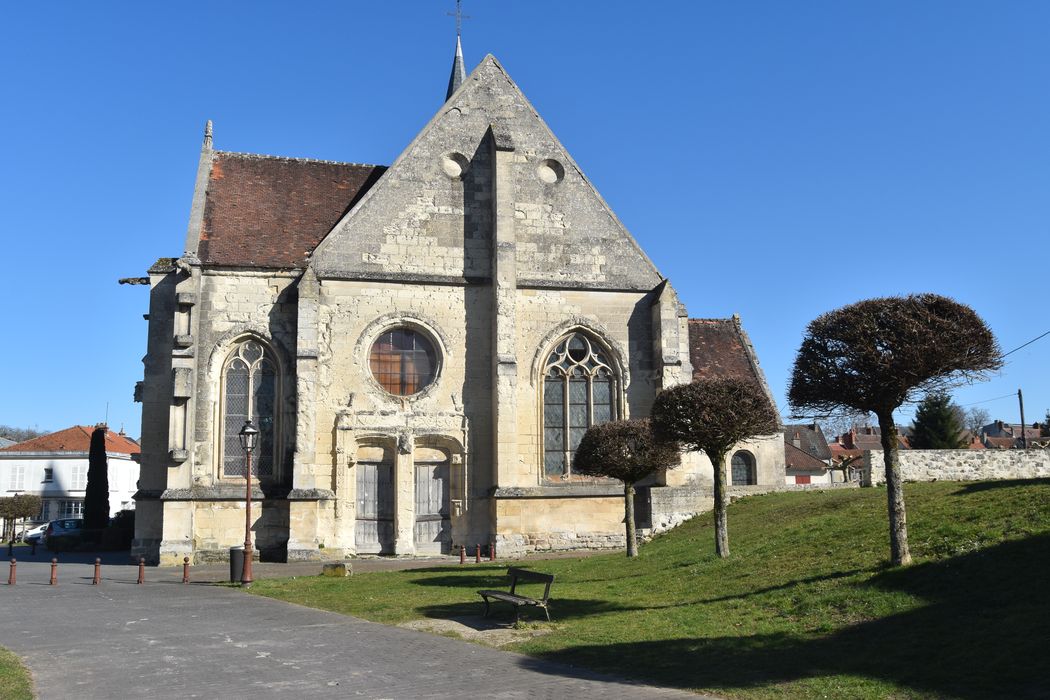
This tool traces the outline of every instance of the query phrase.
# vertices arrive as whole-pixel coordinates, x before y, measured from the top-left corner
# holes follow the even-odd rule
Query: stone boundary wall
[[[1050,477],[1050,449],[978,450],[900,450],[899,455],[902,480],[927,482],[940,480],[957,481],[1046,478]],[[883,452],[879,450],[865,451],[862,484],[870,487],[885,482],[885,471],[883,465]]]

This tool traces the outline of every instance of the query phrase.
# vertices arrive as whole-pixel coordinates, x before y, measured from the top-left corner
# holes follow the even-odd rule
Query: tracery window
[[[731,482],[733,486],[744,485],[753,485],[757,483],[755,471],[755,461],[753,456],[748,451],[739,451],[734,453],[731,459]]]
[[[222,476],[227,477],[245,477],[245,454],[240,444],[238,434],[246,420],[252,420],[259,431],[258,444],[252,455],[252,475],[262,479],[273,476],[276,433],[276,409],[278,402],[278,388],[276,364],[267,348],[257,340],[248,340],[235,348],[225,366],[223,375],[222,458]]]
[[[581,332],[576,332],[561,340],[547,358],[544,371],[543,394],[543,412],[544,472],[547,477],[564,477],[570,474],[573,455],[587,428],[592,425],[611,420],[617,415],[614,373],[606,351]]]
[[[400,327],[388,331],[379,336],[373,344],[369,356],[370,369],[374,378],[386,391],[397,396],[409,396],[420,392],[434,381],[437,368],[437,356],[432,342],[421,333],[406,327]]]

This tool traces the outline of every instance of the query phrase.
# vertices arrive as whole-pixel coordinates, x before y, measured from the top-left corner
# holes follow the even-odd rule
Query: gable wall
[[[488,277],[490,273],[493,190],[492,140],[513,152],[508,180],[498,186],[511,188],[515,227],[517,276],[522,284],[559,287],[591,287],[648,291],[661,281],[658,273],[500,65],[489,56],[480,65],[402,155],[315,251],[312,262],[320,278],[365,278],[407,274],[430,278]]]

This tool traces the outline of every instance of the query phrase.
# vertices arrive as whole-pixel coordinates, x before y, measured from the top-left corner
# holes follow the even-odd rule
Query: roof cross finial
[[[456,20],[456,31],[457,37],[461,36],[462,22],[463,19],[469,19],[472,17],[462,14],[462,0],[456,0],[456,13],[448,12],[445,13],[449,16],[455,16]]]

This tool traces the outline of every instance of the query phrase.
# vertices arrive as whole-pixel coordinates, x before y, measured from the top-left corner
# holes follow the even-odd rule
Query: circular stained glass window
[[[378,337],[372,346],[369,358],[371,373],[378,383],[389,393],[399,396],[409,396],[420,392],[434,381],[437,368],[437,358],[433,343],[423,334],[412,329],[402,327],[387,331]]]

